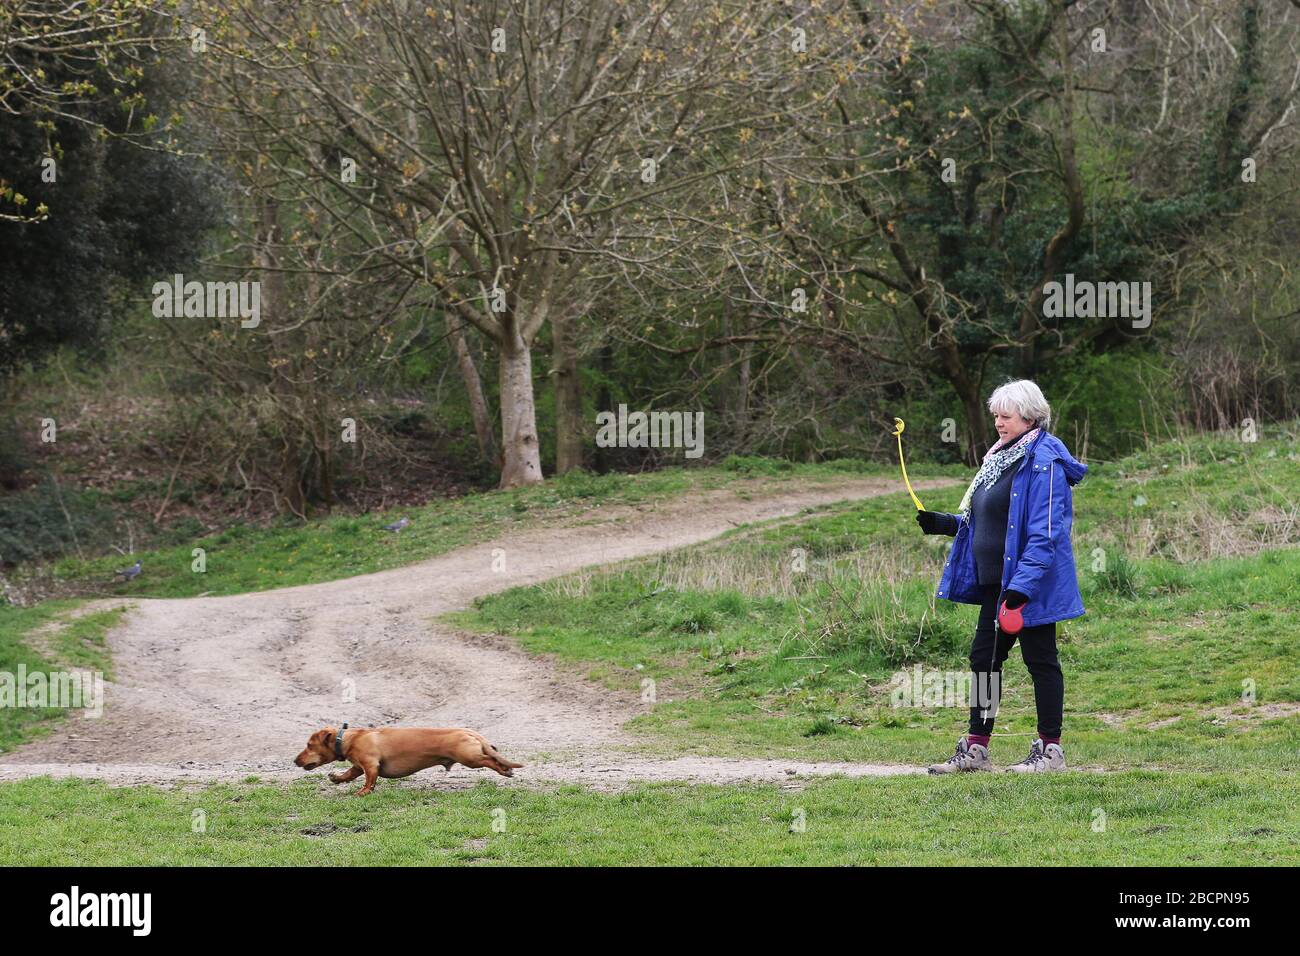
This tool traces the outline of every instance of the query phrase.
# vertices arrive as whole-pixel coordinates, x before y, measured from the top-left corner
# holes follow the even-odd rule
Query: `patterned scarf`
[[[985,455],[980,468],[967,490],[958,511],[960,516],[968,516],[973,495],[976,489],[981,486],[990,487],[997,482],[1006,469],[1021,459],[1028,447],[1040,433],[1040,428],[1034,427],[1024,434],[1009,447],[1002,447],[1001,439]]]

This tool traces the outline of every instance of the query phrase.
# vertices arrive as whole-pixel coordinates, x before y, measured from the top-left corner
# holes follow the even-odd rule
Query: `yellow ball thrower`
[[[911,486],[906,469],[901,441],[901,437],[905,428],[904,419],[894,418],[895,428],[892,434],[897,437],[899,459],[902,476],[912,501],[918,511],[925,511],[924,507]]]

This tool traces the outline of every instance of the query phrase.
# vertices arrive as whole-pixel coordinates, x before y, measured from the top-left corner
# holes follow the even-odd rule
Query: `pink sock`
[[[1055,744],[1060,745],[1060,737],[1049,737],[1040,733],[1039,738],[1042,740],[1044,751],[1049,744]]]
[[[991,737],[986,735],[978,735],[968,734],[967,739],[968,745],[973,745],[977,744],[986,748],[988,747]]]

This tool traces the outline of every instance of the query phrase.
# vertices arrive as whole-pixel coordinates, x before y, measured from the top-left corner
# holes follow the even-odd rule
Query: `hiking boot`
[[[969,745],[966,738],[962,737],[957,741],[956,752],[945,762],[928,766],[929,774],[943,774],[973,771],[990,771],[994,768],[989,759],[987,748],[981,745]]]
[[[1040,772],[1064,770],[1066,765],[1062,749],[1059,744],[1048,744],[1045,749],[1041,739],[1036,738],[1033,742],[1030,753],[1023,761],[1005,768],[1005,772]]]

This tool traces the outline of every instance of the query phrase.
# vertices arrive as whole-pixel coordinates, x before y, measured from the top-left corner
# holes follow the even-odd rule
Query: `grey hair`
[[[1014,412],[1037,427],[1049,428],[1051,420],[1051,408],[1037,384],[1030,380],[1017,380],[1008,382],[998,387],[989,398],[988,409],[994,413]]]

